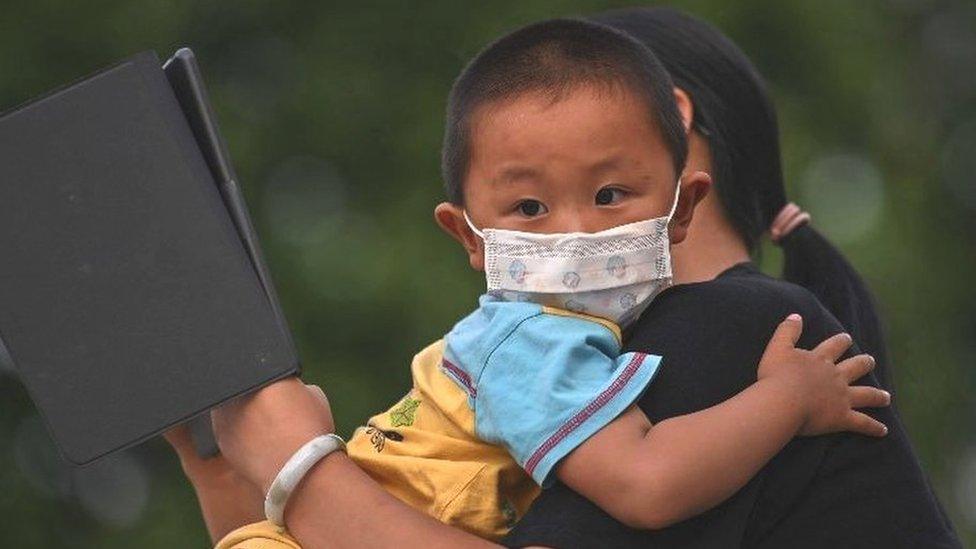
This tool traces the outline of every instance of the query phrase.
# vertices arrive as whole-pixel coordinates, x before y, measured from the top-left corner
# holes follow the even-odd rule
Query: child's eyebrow
[[[520,180],[531,179],[539,179],[539,173],[536,169],[526,166],[510,166],[501,170],[496,178],[494,178],[494,181],[504,183],[508,183]]]
[[[605,174],[616,172],[633,164],[627,159],[617,155],[613,155],[595,162],[588,168],[591,173],[599,177]],[[631,174],[629,178],[633,180],[653,184],[657,182],[658,177],[650,171],[647,171],[645,167],[638,167],[636,173]]]
[[[603,173],[614,170],[620,167],[621,162],[619,156],[614,155],[607,158],[604,158],[594,163],[588,168],[590,173],[597,174]]]

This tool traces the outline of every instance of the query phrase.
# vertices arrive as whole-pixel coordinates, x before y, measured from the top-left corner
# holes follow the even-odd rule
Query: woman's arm
[[[285,521],[289,531],[305,549],[364,548],[387,548],[405,544],[424,547],[497,547],[475,536],[443,524],[403,503],[387,493],[342,453],[334,453],[317,464],[296,489],[286,508]],[[312,392],[295,377],[274,383],[253,394],[233,401],[214,411],[214,425],[221,451],[232,467],[265,493],[279,470],[296,450],[313,437],[335,430],[326,396],[315,387]]]
[[[887,405],[890,397],[881,390],[848,385],[870,371],[874,363],[865,354],[834,365],[836,360],[851,346],[846,334],[832,337],[810,352],[794,348],[803,328],[799,317],[782,322],[761,361],[758,381],[733,398],[702,411],[661,421],[653,427],[641,411],[634,407],[577,448],[556,468],[559,479],[629,526],[656,530],[704,512],[734,494],[797,434],[810,435],[847,430],[880,437],[887,431],[881,423],[851,408]]]
[[[206,527],[211,539],[215,543],[223,538],[230,532],[244,525],[263,520],[263,496],[258,487],[246,480],[231,467],[222,454],[205,460],[198,455],[193,445],[187,426],[183,425],[172,429],[165,434],[165,438],[175,450],[185,473],[196,493]]]
[[[484,548],[497,546],[470,534],[446,525],[406,505],[385,491],[343,454],[335,453],[315,467],[287,507],[285,519],[290,532],[306,549],[325,548],[388,548],[406,544],[413,546],[436,548]]]

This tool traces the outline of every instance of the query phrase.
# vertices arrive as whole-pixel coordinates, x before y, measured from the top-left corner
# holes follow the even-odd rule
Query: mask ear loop
[[[679,177],[677,181],[675,195],[670,211],[667,217],[668,223],[669,225],[672,220],[673,216],[675,213],[679,202],[680,192],[681,178]]]
[[[463,216],[466,222],[469,227],[476,235],[484,240],[484,235],[482,231],[476,228],[469,216],[466,210],[463,211]]]

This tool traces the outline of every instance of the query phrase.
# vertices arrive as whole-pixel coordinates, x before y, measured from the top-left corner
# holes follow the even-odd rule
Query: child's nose
[[[557,221],[559,227],[558,232],[593,232],[596,230],[590,225],[594,225],[594,220],[589,219],[584,209],[580,208],[567,208],[562,213]]]

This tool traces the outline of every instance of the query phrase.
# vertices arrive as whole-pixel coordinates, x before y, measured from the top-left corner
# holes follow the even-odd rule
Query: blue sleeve
[[[550,472],[557,463],[582,443],[618,416],[639,398],[652,380],[660,362],[660,357],[639,353],[619,354],[619,346],[613,333],[598,323],[578,318],[548,314],[538,314],[522,321],[487,356],[476,380],[477,393],[473,400],[477,435],[484,440],[505,446],[518,463],[542,486],[551,485]]]

